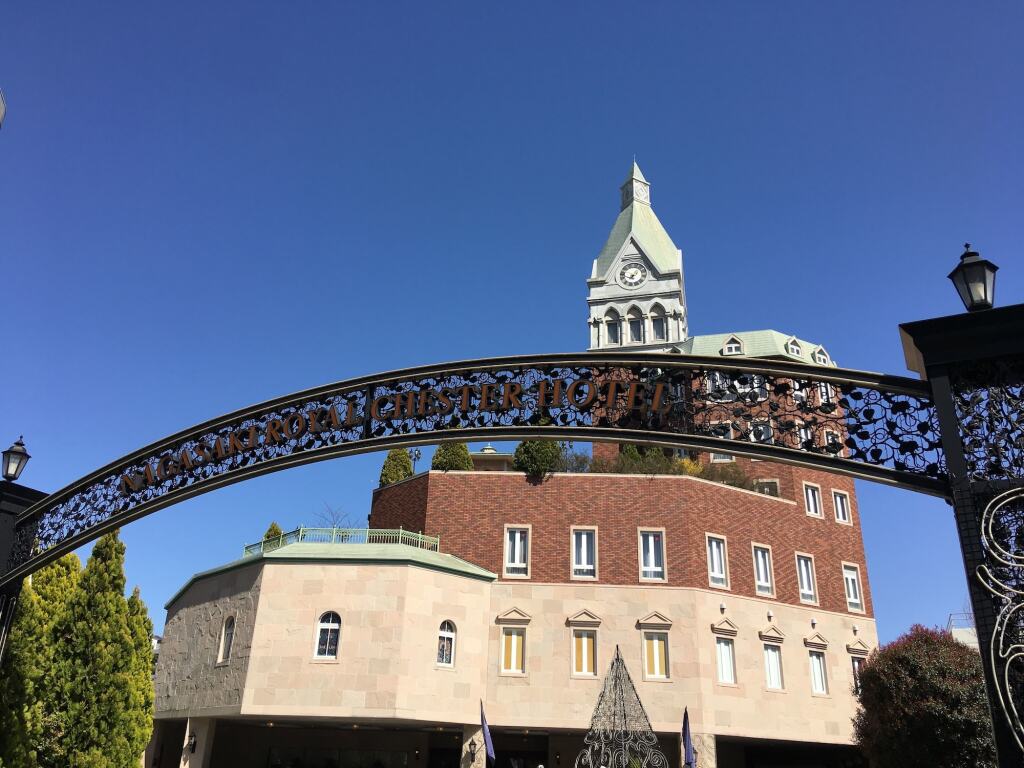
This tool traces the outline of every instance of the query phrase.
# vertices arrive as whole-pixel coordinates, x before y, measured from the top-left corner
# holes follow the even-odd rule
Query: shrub
[[[473,463],[466,444],[453,442],[440,444],[434,454],[431,465],[431,469],[447,471],[456,470],[468,471],[473,470]]]
[[[379,486],[381,487],[398,482],[412,476],[414,472],[411,459],[406,449],[396,448],[389,451],[383,463],[379,479]]]

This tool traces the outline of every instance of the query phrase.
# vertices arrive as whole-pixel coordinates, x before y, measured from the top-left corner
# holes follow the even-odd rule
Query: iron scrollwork
[[[423,367],[352,380],[295,394],[220,417],[136,451],[37,503],[19,518],[11,558],[1,584],[21,576],[110,529],[178,501],[259,474],[346,454],[447,440],[547,438],[605,440],[654,444],[683,450],[716,451],[782,461],[900,484],[937,495],[946,493],[946,468],[928,387],[923,382],[805,364],[660,355],[589,353],[505,358]]]
[[[974,480],[1024,480],[1024,359],[1018,357],[974,362],[969,366],[958,367],[950,377],[969,476]]]

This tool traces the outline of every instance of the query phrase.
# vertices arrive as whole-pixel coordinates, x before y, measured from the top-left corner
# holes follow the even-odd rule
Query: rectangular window
[[[850,523],[851,521],[849,496],[845,492],[833,491],[833,497],[836,521],[843,523]]]
[[[806,555],[797,555],[797,561],[800,601],[808,603],[816,603],[817,601],[813,558]]]
[[[641,563],[641,579],[660,580],[665,580],[664,557],[664,534],[659,531],[640,531]]]
[[[646,678],[665,679],[669,678],[668,667],[668,634],[663,632],[644,632],[644,654],[645,674]]]
[[[707,536],[707,556],[709,579],[709,583],[713,586],[726,587],[728,583],[727,575],[726,542],[722,537]]]
[[[773,572],[772,566],[771,551],[769,548],[755,545],[753,549],[755,570],[755,585],[757,594],[769,596],[774,595]]]
[[[607,333],[608,343],[616,345],[620,343],[620,330],[618,321],[612,321],[607,323]]]
[[[576,578],[596,578],[596,529],[573,529],[572,534],[572,548],[573,568],[572,575]]]
[[[525,656],[524,651],[525,629],[505,627],[502,631],[502,673],[521,674],[525,672]]]
[[[852,666],[853,688],[855,694],[859,694],[861,690],[860,679],[860,674],[866,660],[862,657],[853,656],[851,659]]]
[[[814,447],[814,431],[810,426],[804,425],[798,426],[798,436],[799,444],[797,447],[801,449],[808,449]]]
[[[849,610],[854,611],[864,611],[859,575],[859,568],[854,565],[847,565],[843,564],[843,576],[847,605]]]
[[[780,497],[779,483],[775,480],[755,480],[754,489],[756,492],[774,497]]]
[[[820,487],[804,483],[804,490],[806,514],[811,516],[822,517],[821,498]]]
[[[805,405],[807,401],[807,391],[809,387],[808,382],[804,381],[794,380],[792,383],[792,398],[794,402],[799,405]]]
[[[579,676],[596,676],[596,630],[573,630],[573,674]]]
[[[630,341],[636,343],[641,343],[643,340],[643,319],[630,319],[629,322]]]
[[[666,340],[666,322],[665,318],[659,317],[655,317],[652,321],[652,325],[653,335],[656,340]]]
[[[813,650],[809,652],[812,693],[824,695],[828,693],[828,684],[824,652]]]
[[[732,639],[720,637],[716,639],[716,648],[718,683],[735,684],[736,680],[734,652],[734,644]]]
[[[751,426],[749,436],[751,441],[759,443],[773,443],[771,423],[764,421],[759,422],[754,422]]]
[[[833,402],[833,391],[831,385],[826,382],[818,382],[818,389],[820,404],[828,404]]]
[[[781,648],[779,645],[766,643],[764,646],[765,680],[766,688],[773,690],[782,690],[784,686],[783,681]]]
[[[508,527],[506,531],[505,576],[528,576],[529,536],[529,529]]]
[[[843,446],[838,433],[830,430],[825,430],[825,446],[827,451],[833,455],[843,455]]]
[[[735,399],[735,395],[730,390],[732,381],[729,375],[722,371],[711,371],[706,374],[706,393],[707,399],[717,401],[730,400]]]
[[[733,429],[731,425],[717,425],[712,435],[725,439],[733,439]],[[715,452],[712,452],[710,456],[711,462],[716,463],[733,462],[734,458],[731,454]]]

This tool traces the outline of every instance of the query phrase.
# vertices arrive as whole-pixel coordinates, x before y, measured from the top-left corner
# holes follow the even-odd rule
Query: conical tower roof
[[[591,729],[599,728],[603,730],[620,731],[651,731],[650,722],[640,700],[617,646],[616,651],[605,680],[603,688],[592,716]]]

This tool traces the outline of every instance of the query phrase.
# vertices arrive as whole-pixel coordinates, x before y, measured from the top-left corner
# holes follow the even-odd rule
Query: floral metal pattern
[[[940,445],[935,412],[926,383],[819,366],[769,361],[597,353],[483,360],[413,369],[348,381],[299,393],[223,416],[148,446],[68,486],[31,507],[18,520],[8,572],[0,580],[6,584],[108,530],[176,502],[255,475],[346,454],[448,440],[548,438],[613,440],[656,444],[680,449],[723,452],[777,460],[891,482],[937,494],[946,493],[946,466]]]
[[[1007,358],[973,363],[969,366],[957,368],[951,378],[951,382],[964,451],[970,477],[977,480],[993,480],[997,479],[1024,480],[1024,358]]]

